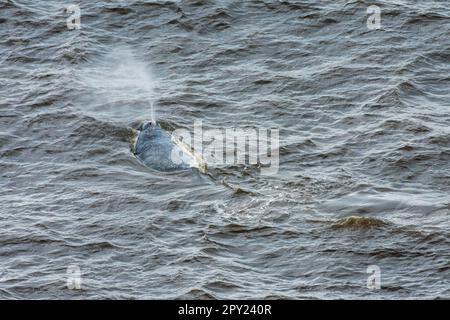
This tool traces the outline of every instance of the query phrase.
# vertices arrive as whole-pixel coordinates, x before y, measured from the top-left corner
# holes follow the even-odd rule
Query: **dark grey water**
[[[378,298],[450,298],[450,128],[450,11],[447,1],[292,1],[73,1],[81,7],[81,29],[69,31],[66,25],[65,1],[0,0],[0,298]],[[255,127],[280,128],[280,165],[278,175],[263,176],[255,166],[219,166],[210,168],[208,181],[196,180],[186,173],[162,173],[145,168],[130,152],[134,127],[150,118],[153,101],[157,118],[167,129],[189,128],[198,119],[208,128]],[[381,29],[371,31],[366,25],[368,7],[374,3],[381,7]],[[81,290],[71,290],[66,286],[68,266],[81,268]],[[381,289],[367,289],[368,266],[377,265],[381,273]]]

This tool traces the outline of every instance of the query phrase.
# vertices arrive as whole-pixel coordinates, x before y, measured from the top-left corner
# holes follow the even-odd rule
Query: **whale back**
[[[186,147],[173,138],[171,134],[164,130],[159,124],[150,123],[146,123],[141,126],[134,147],[134,154],[147,166],[156,170],[167,172],[187,170],[193,167],[197,167],[202,171],[202,165],[199,164],[199,159],[192,154]]]

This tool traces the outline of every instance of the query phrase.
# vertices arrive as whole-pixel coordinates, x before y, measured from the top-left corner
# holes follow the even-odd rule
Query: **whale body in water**
[[[164,172],[170,172],[188,170],[195,168],[202,172],[206,171],[206,166],[203,161],[191,148],[175,138],[157,123],[151,122],[146,122],[140,126],[135,142],[133,150],[134,155],[139,159],[147,166],[153,169]]]

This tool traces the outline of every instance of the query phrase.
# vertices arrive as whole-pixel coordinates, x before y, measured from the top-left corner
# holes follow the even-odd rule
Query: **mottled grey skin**
[[[142,125],[134,148],[134,153],[145,165],[158,171],[169,172],[187,170],[191,168],[189,164],[182,161],[175,161],[181,163],[175,163],[172,159],[172,150],[175,148],[180,149],[172,140],[171,135],[157,124],[149,122]]]

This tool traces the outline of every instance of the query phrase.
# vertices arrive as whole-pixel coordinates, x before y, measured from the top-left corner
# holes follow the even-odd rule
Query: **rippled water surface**
[[[447,1],[290,0],[208,1],[73,1],[81,7],[81,30],[67,30],[67,1],[0,0],[0,297],[41,299],[128,298],[140,299],[177,298],[450,298],[450,128],[450,11]],[[261,175],[258,166],[224,165],[209,167],[207,179],[194,179],[190,173],[162,173],[145,167],[130,153],[134,128],[152,117],[152,104],[158,121],[167,129],[192,128],[194,121],[202,120],[205,128],[255,127],[280,129],[280,165],[278,175]],[[371,30],[366,26],[367,8],[374,3],[381,8],[381,29]],[[81,268],[82,290],[70,290],[66,284],[68,266]],[[367,289],[368,266],[381,268],[381,290]]]

